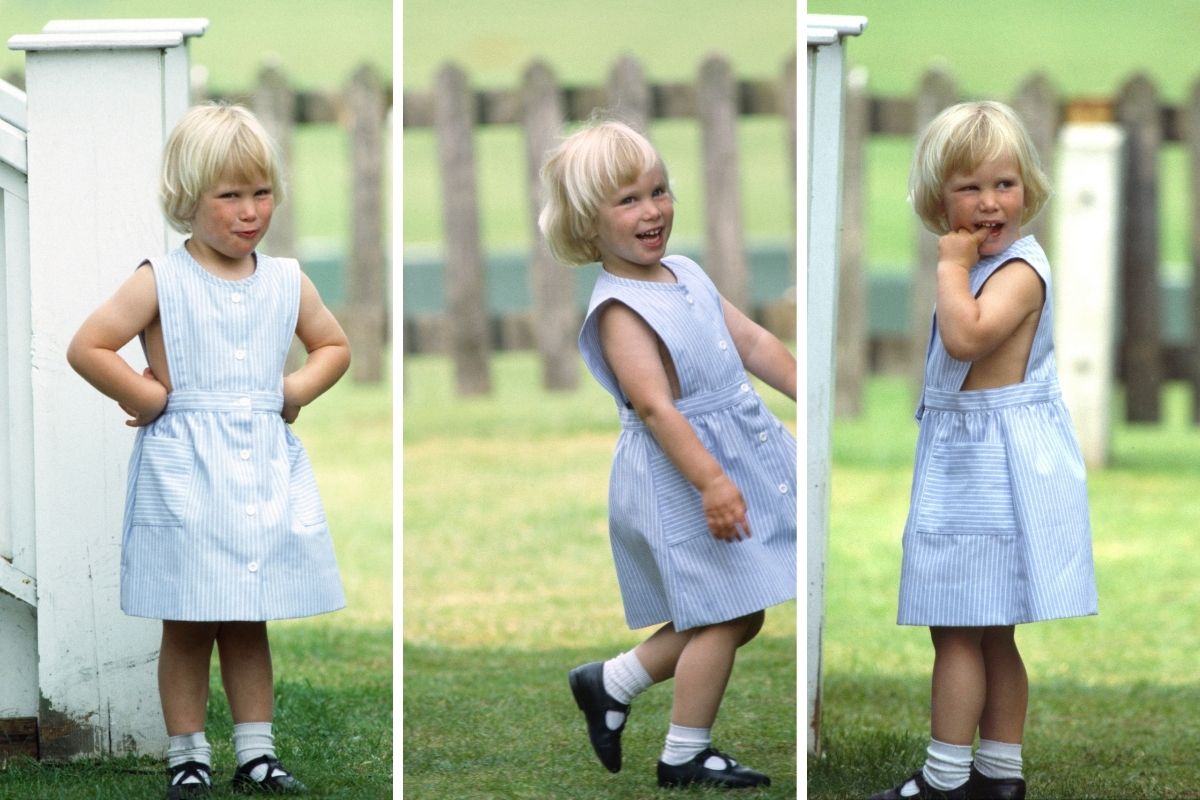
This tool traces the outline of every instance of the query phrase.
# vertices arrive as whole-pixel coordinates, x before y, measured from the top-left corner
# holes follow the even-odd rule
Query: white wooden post
[[[1067,124],[1060,130],[1054,218],[1054,334],[1057,364],[1064,397],[1079,438],[1085,462],[1088,467],[1102,467],[1108,462],[1115,348],[1116,310],[1122,192],[1124,134],[1119,126],[1107,123]]]
[[[32,459],[32,414],[29,361],[29,264],[26,94],[0,81],[0,314],[0,421],[0,536],[0,675],[0,725],[9,730],[7,721],[34,720],[38,706],[35,568],[32,474],[28,467]]]
[[[807,400],[808,408],[807,493],[807,575],[808,751],[814,754],[819,748],[824,571],[828,525],[838,277],[844,76],[844,37],[862,34],[868,22],[865,18],[807,14],[808,68],[808,254],[807,277]]]
[[[188,104],[186,37],[204,32],[206,20],[158,21],[138,32],[90,29],[85,22],[78,32],[57,31],[12,37],[9,47],[25,51],[28,118],[30,300],[33,476],[37,562],[37,621],[40,745],[43,758],[140,752],[161,753],[166,743],[155,678],[159,633],[158,623],[124,616],[119,607],[120,544],[126,467],[133,436],[118,409],[73,373],[64,360],[67,343],[86,315],[128,277],[144,258],[165,251],[180,240],[168,227],[157,205],[157,173],[165,136]],[[122,352],[132,364],[144,364],[136,341]]]

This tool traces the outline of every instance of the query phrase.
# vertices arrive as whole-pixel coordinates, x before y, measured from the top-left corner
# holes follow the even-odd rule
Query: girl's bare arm
[[[107,300],[86,319],[71,341],[67,351],[68,362],[86,380],[105,395],[117,401],[132,418],[126,424],[136,427],[148,424],[160,414],[167,404],[167,388],[148,371],[137,372],[116,352],[152,323],[158,315],[157,299],[153,269],[144,264]]]
[[[350,349],[347,337],[335,318],[322,301],[316,288],[306,275],[301,274],[301,292],[296,334],[306,349],[308,355],[304,366],[284,378],[284,418],[293,422],[300,408],[310,403],[334,385],[346,371],[350,363]]]
[[[659,352],[657,336],[645,321],[627,306],[612,303],[601,310],[599,320],[600,339],[605,358],[633,407],[668,457],[690,483],[700,491],[707,522],[712,536],[727,541],[739,540],[750,535],[745,502],[740,492],[699,439],[691,425],[675,406],[668,377]]]
[[[948,234],[939,240],[939,262],[937,268],[937,317],[939,332],[948,353],[959,361],[976,362],[986,358],[1009,339],[1023,322],[1041,310],[1044,297],[1044,287],[1035,270],[1024,261],[1015,260],[1005,265],[990,277],[977,298],[970,291],[969,271],[978,260],[978,240],[987,234],[987,228],[973,233],[962,231]]]
[[[797,369],[795,357],[779,339],[752,320],[722,297],[722,305],[726,324],[733,338],[735,347],[747,371],[795,401],[796,397]]]

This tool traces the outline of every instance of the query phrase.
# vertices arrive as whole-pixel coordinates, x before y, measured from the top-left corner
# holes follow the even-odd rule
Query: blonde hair
[[[244,182],[269,181],[276,205],[283,201],[282,171],[274,143],[256,117],[244,107],[219,103],[208,103],[190,108],[171,132],[164,149],[159,191],[162,208],[170,224],[178,231],[189,233],[199,200],[204,193],[226,178]]]
[[[1024,193],[1022,226],[1035,218],[1050,197],[1051,189],[1027,129],[1010,107],[995,101],[962,102],[945,109],[933,119],[917,141],[910,173],[908,199],[927,229],[939,235],[949,233],[949,224],[944,206],[943,189],[947,181],[957,173],[971,172],[984,162],[1011,157],[1019,170]]]
[[[540,173],[546,192],[546,202],[538,217],[538,225],[554,257],[564,264],[576,266],[600,261],[601,255],[594,242],[596,215],[605,197],[617,189],[637,180],[639,176],[657,166],[662,167],[664,179],[669,182],[665,165],[647,138],[626,124],[615,121],[593,122],[564,140],[550,153]]]

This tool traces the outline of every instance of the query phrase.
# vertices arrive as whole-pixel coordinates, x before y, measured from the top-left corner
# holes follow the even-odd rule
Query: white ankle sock
[[[237,765],[241,766],[263,755],[276,756],[271,722],[236,723],[233,728],[233,745],[235,750]],[[266,765],[260,765],[251,771],[251,777],[257,781],[261,781],[268,769]]]
[[[711,728],[695,728],[677,725],[672,723],[669,727],[660,760],[669,765],[676,766],[690,761],[699,753],[711,746]]]
[[[605,662],[603,666],[603,678],[605,690],[613,699],[624,705],[629,705],[635,697],[653,685],[653,681],[632,650],[621,654]],[[607,711],[606,716],[606,725],[611,730],[615,730],[623,724],[626,715],[617,711]]]
[[[204,731],[172,736],[168,739],[167,762],[168,767],[175,767],[189,761],[195,761],[211,767],[211,747],[207,740]],[[194,778],[181,780],[180,783],[194,783],[201,782]]]
[[[1004,778],[1022,778],[1022,765],[1021,744],[1008,743],[991,740],[981,739],[979,748],[976,752],[974,763],[977,770],[986,777],[999,779]]]
[[[972,760],[972,747],[968,745],[955,745],[942,742],[931,738],[927,751],[927,759],[923,768],[924,779],[931,787],[942,791],[946,791],[960,787],[968,780],[970,767]]]

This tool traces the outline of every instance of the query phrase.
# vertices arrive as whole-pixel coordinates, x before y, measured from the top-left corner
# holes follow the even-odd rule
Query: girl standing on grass
[[[705,273],[687,257],[665,255],[673,219],[673,200],[663,162],[646,138],[624,124],[604,121],[573,134],[552,153],[542,171],[549,199],[538,221],[553,254],[565,264],[602,263],[580,338],[580,349],[592,374],[617,402],[622,429],[612,467],[609,500],[610,538],[628,626],[663,625],[632,651],[571,670],[568,683],[585,718],[593,751],[611,773],[621,770],[621,737],[633,697],[655,683],[675,678],[671,722],[656,772],[660,787],[702,784],[737,787],[769,786],[769,779],[713,748],[710,733],[733,666],[735,650],[758,634],[766,607],[795,598],[796,442],[751,387],[746,370],[795,400],[796,361],[782,343],[723,299]]]
[[[265,620],[321,614],[344,607],[345,601],[321,501],[304,448],[289,428],[301,409],[331,387],[348,368],[350,353],[345,335],[295,260],[271,258],[256,251],[281,195],[281,173],[272,142],[257,120],[245,108],[206,104],[188,111],[173,131],[165,147],[159,195],[169,222],[191,238],[173,252],[144,261],[124,284],[84,322],[68,348],[68,361],[89,383],[118,402],[138,430],[130,462],[122,548],[122,608],[127,614],[164,620],[158,679],[168,736],[168,798],[207,796],[212,782],[211,750],[204,733],[211,653],[215,642],[234,723],[235,790],[299,793],[306,788],[279,763],[273,744],[273,673]],[[138,374],[116,351],[139,335],[149,367]],[[309,351],[305,366],[284,377],[284,361],[294,334]]]
[[[1015,624],[1098,613],[1084,467],[1075,434],[1059,389],[1053,351],[1050,269],[1044,252],[1032,236],[1021,237],[1020,228],[1038,214],[1050,194],[1026,128],[1007,105],[977,101],[947,108],[932,121],[917,144],[910,180],[910,201],[926,226],[939,235],[936,311],[926,365],[910,511],[904,534],[898,623],[929,626],[935,651],[931,706],[931,738],[924,767],[898,786],[871,799],[928,798],[1019,800],[1025,796],[1020,750],[1029,693],[1026,672],[1014,638]],[[971,756],[977,731],[981,744]]]

